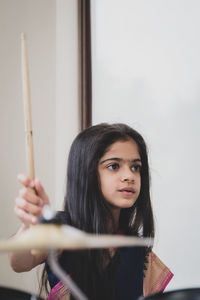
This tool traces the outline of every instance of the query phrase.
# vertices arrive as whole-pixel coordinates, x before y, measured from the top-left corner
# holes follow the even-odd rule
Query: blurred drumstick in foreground
[[[21,36],[21,50],[22,76],[22,84],[23,92],[24,110],[25,127],[26,143],[26,151],[27,171],[27,175],[33,180],[35,176],[34,171],[34,166],[33,147],[32,126],[31,113],[30,92],[30,85],[29,76],[28,61],[27,50],[26,41],[26,37],[24,33],[22,33]]]
[[[7,240],[0,240],[0,252],[4,252],[24,250],[39,249],[78,249],[88,249],[117,247],[134,246],[152,246],[154,240],[150,238],[143,238],[127,236],[112,235],[102,234],[92,234],[86,233],[73,227],[66,225],[40,224],[37,224],[39,225],[32,226],[24,232],[18,237],[13,237]]]

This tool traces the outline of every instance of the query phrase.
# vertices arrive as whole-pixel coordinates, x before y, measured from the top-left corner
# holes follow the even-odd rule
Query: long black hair
[[[64,204],[64,222],[75,227],[88,232],[97,234],[108,233],[108,220],[112,220],[113,224],[113,233],[114,231],[114,221],[106,201],[101,191],[98,176],[98,165],[99,161],[113,143],[120,141],[134,140],[137,144],[142,164],[141,173],[141,188],[139,196],[134,205],[130,208],[121,209],[119,223],[119,227],[126,235],[139,235],[145,237],[154,237],[154,225],[153,216],[150,198],[150,181],[147,151],[145,141],[139,133],[130,127],[124,124],[111,124],[103,123],[98,125],[92,126],[78,134],[71,146],[68,162],[66,192]],[[105,258],[109,257],[108,250],[88,250],[86,251],[63,251],[59,260],[61,264],[71,275],[74,280],[90,299],[95,300],[101,298],[102,284]],[[74,299],[72,295],[70,299]]]
[[[68,162],[67,181],[65,201],[64,209],[67,215],[68,222],[73,226],[88,232],[97,233],[105,233],[107,218],[110,217],[110,212],[101,191],[99,183],[97,169],[100,158],[104,155],[110,146],[117,141],[121,140],[125,141],[132,138],[137,144],[142,163],[141,176],[141,189],[140,194],[134,206],[128,209],[123,209],[120,217],[121,225],[126,232],[135,233],[142,229],[142,235],[146,237],[154,235],[153,228],[153,217],[150,198],[149,184],[150,186],[148,159],[147,154],[146,145],[141,135],[130,127],[124,124],[113,124],[111,125],[104,123],[87,128],[76,137],[73,143],[70,150]]]

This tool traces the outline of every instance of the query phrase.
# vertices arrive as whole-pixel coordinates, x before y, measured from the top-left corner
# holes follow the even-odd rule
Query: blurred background
[[[170,289],[200,286],[200,277],[198,273],[200,245],[198,234],[200,223],[199,213],[200,209],[199,201],[200,197],[199,182],[200,154],[200,83],[200,23],[199,18],[200,2],[195,0],[156,0],[144,1],[97,0],[91,1],[92,7],[93,90],[93,122],[98,123],[103,121],[128,123],[143,135],[148,145],[151,172],[152,198],[156,222],[156,237],[154,250],[159,256],[171,269],[175,275],[168,287]]]
[[[74,0],[17,0],[0,0],[0,36],[1,40],[0,53],[0,135],[1,139],[0,174],[0,188],[1,192],[0,203],[0,238],[6,238],[12,235],[18,230],[20,223],[14,215],[14,201],[21,187],[17,181],[17,174],[26,172],[25,134],[21,71],[21,32],[26,32],[30,79],[33,136],[35,165],[35,176],[40,178],[49,196],[51,203],[55,209],[61,209],[65,190],[66,167],[68,150],[72,141],[79,130],[79,93],[78,88],[79,78],[78,55],[78,1]],[[0,285],[13,287],[31,292],[37,292],[40,275],[40,267],[30,272],[17,274],[10,268],[7,254],[0,254]]]

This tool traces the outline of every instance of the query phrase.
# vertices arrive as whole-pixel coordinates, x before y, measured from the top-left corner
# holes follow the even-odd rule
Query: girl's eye
[[[114,170],[119,169],[119,164],[115,163],[113,164],[108,166],[107,168],[111,170]]]
[[[132,171],[140,172],[141,170],[141,165],[133,165],[131,168]]]

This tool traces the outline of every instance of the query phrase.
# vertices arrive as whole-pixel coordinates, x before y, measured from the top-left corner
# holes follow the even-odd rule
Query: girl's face
[[[101,190],[104,197],[108,203],[109,203],[113,213],[119,214],[121,208],[129,208],[133,206],[139,196],[141,184],[141,179],[140,170],[142,165],[141,160],[136,142],[131,139],[125,141],[118,141],[112,144],[104,155],[100,160],[98,166],[98,171],[100,183]]]

